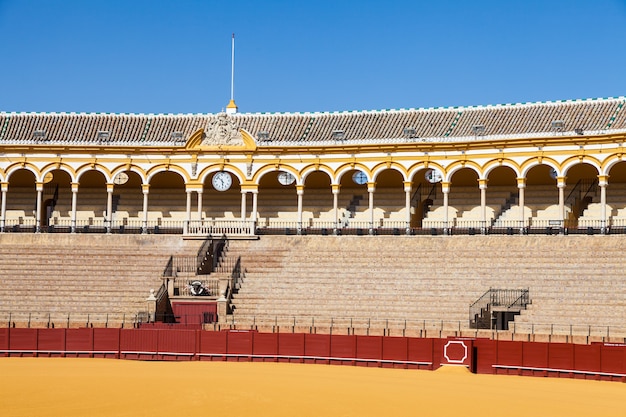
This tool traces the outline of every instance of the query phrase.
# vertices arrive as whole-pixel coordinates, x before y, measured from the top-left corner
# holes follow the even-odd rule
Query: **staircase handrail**
[[[583,178],[578,180],[575,186],[570,192],[565,200],[565,203],[573,205],[579,200],[583,199],[592,192],[595,193],[598,182],[598,178]]]
[[[199,249],[196,256],[196,275],[209,275],[212,271],[212,260],[213,256],[214,240],[210,234],[205,240]]]
[[[491,288],[469,306],[469,317],[470,321],[475,320],[476,316],[480,314],[482,309],[487,309],[491,306],[505,307],[508,309],[517,306],[525,308],[530,302],[529,289],[503,289]]]
[[[411,206],[415,206],[418,201],[416,200],[421,199],[421,191],[423,185],[424,184],[420,183],[415,191],[411,197],[411,201],[410,202]]]
[[[229,245],[229,241],[224,233],[220,239],[213,243],[211,247],[212,257],[211,267],[211,271],[216,271],[222,262],[226,259],[226,255],[228,251]]]
[[[488,307],[492,289],[491,288],[480,296],[474,303],[470,304],[469,313],[470,321],[474,319],[477,314],[480,314],[481,310]]]
[[[245,276],[245,271],[241,265],[241,256],[238,256],[237,260],[234,263],[226,292],[225,297],[227,301],[227,305],[229,306],[232,298],[232,294],[240,289],[242,283]]]
[[[174,275],[173,260],[173,256],[174,255],[170,256],[167,264],[162,274],[163,277],[173,277]]]
[[[507,304],[507,308],[510,308],[514,306],[519,306],[523,308],[524,308],[530,303],[529,290],[530,289],[520,289],[520,295],[508,305]]]

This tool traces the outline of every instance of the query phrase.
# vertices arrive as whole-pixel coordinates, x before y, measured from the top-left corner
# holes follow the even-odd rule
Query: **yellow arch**
[[[106,167],[98,163],[87,163],[89,164],[84,164],[79,167],[76,171],[76,181],[80,183],[80,178],[87,172],[92,171],[96,171],[102,173],[105,179],[105,182],[110,182],[111,179],[110,172]]]
[[[198,178],[201,184],[204,184],[208,175],[214,172],[220,171],[224,170],[236,176],[241,184],[245,182],[245,175],[240,169],[235,166],[230,164],[225,163],[223,164],[212,164],[202,169],[197,178]]]
[[[626,162],[626,158],[624,158],[624,155],[620,153],[616,153],[618,154],[613,154],[609,156],[604,160],[602,164],[601,175],[609,175],[610,172],[613,167],[617,164],[621,162]]]
[[[134,164],[130,164],[130,167],[127,163],[123,165],[120,165],[112,170],[111,173],[112,178],[115,178],[118,173],[123,172],[130,171],[135,173],[139,175],[141,179],[142,183],[147,183],[146,179],[147,177],[145,170],[138,166]]]
[[[344,164],[337,168],[334,174],[336,183],[339,184],[341,183],[341,179],[344,174],[352,170],[360,170],[365,173],[368,177],[368,182],[373,181],[372,177],[372,173],[370,169],[366,166],[358,162],[350,163]]]
[[[294,168],[289,165],[283,164],[266,164],[256,171],[252,179],[252,182],[258,185],[260,183],[260,179],[266,174],[270,172],[285,171],[292,173],[296,179],[296,183],[300,185],[300,172]]]
[[[190,178],[187,173],[184,169],[176,165],[166,164],[159,164],[150,168],[146,173],[145,181],[148,185],[152,178],[157,174],[163,172],[174,172],[178,174],[182,177],[183,181],[185,184],[189,182]]]
[[[72,167],[65,163],[61,162],[59,163],[50,163],[44,166],[41,170],[41,180],[49,172],[56,170],[60,170],[65,172],[69,174],[71,182],[76,182],[76,171]]]
[[[536,156],[527,160],[520,166],[521,170],[520,175],[522,177],[526,177],[529,170],[537,166],[541,165],[545,165],[549,166],[557,171],[558,175],[562,175],[561,171],[561,167],[559,163],[557,163],[554,159],[547,157],[542,157]]]
[[[307,177],[312,173],[318,171],[323,172],[327,174],[330,180],[331,184],[332,184],[334,177],[334,173],[332,169],[326,165],[321,163],[319,164],[310,164],[304,167],[300,172],[301,179],[302,183],[301,184],[305,183]]]
[[[427,169],[434,168],[438,169],[440,172],[444,173],[445,171],[444,167],[438,163],[429,161],[420,161],[410,166],[407,171],[408,175],[409,181],[414,181],[414,177],[416,173],[423,169]]]
[[[39,168],[37,168],[34,164],[27,162],[17,162],[8,166],[5,171],[6,175],[6,181],[9,181],[11,176],[14,173],[20,170],[25,169],[33,173],[36,181],[41,177]]]
[[[381,162],[374,166],[372,170],[373,181],[376,181],[376,178],[384,171],[390,169],[398,172],[403,176],[403,181],[407,181],[407,172],[406,167],[396,162]]]
[[[469,160],[464,160],[462,161],[456,161],[450,164],[444,172],[444,181],[450,182],[453,174],[462,169],[467,168],[472,170],[476,172],[478,178],[481,178],[482,170],[481,166],[473,161]]]
[[[563,175],[567,175],[568,170],[576,165],[581,164],[587,164],[593,166],[598,171],[598,175],[601,171],[601,165],[599,161],[594,157],[588,156],[584,156],[582,161],[579,156],[573,156],[568,158],[562,163]]]
[[[492,171],[497,168],[502,167],[507,167],[512,169],[515,173],[518,178],[521,175],[520,170],[521,172],[519,165],[512,160],[507,158],[503,158],[501,159],[488,161],[487,163],[483,165],[482,170],[484,176],[483,179],[487,179]]]

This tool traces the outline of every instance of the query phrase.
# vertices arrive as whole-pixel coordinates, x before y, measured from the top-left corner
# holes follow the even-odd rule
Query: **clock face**
[[[292,184],[295,180],[295,178],[291,173],[287,172],[281,172],[278,176],[278,181],[283,185],[288,185]]]
[[[426,171],[425,175],[425,179],[429,182],[434,184],[439,182],[442,181],[443,176],[441,172],[439,170],[435,169],[430,169]]]
[[[367,179],[367,175],[363,172],[361,171],[357,171],[353,174],[352,178],[355,183],[361,185],[367,183],[368,177]]]
[[[127,181],[128,183],[129,175],[124,172],[119,172],[114,178],[114,183],[118,185],[121,185],[126,183]]]
[[[232,178],[229,173],[224,171],[219,172],[215,173],[212,179],[212,183],[214,187],[217,191],[226,191],[231,187],[232,183]]]

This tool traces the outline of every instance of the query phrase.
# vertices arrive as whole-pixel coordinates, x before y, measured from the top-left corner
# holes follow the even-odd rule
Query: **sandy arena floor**
[[[626,416],[626,387],[625,383],[509,376],[475,375],[462,368],[443,368],[435,372],[340,366],[262,363],[186,362],[148,362],[102,359],[0,358],[0,415],[4,417],[15,416],[196,416],[219,415],[231,417],[244,416],[446,416],[585,416],[589,415]]]

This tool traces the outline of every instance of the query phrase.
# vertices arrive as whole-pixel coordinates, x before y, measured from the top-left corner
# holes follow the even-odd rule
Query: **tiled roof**
[[[626,97],[612,98],[498,105],[490,106],[320,113],[242,113],[229,116],[235,125],[248,131],[256,138],[261,138],[260,145],[268,144],[287,146],[311,144],[332,144],[340,140],[346,143],[387,143],[411,141],[444,142],[485,140],[503,138],[551,136],[555,131],[590,134],[626,131]],[[180,145],[200,128],[205,128],[216,118],[217,114],[158,114],[42,113],[0,113],[0,144],[37,144],[96,145],[101,144],[122,145]]]

